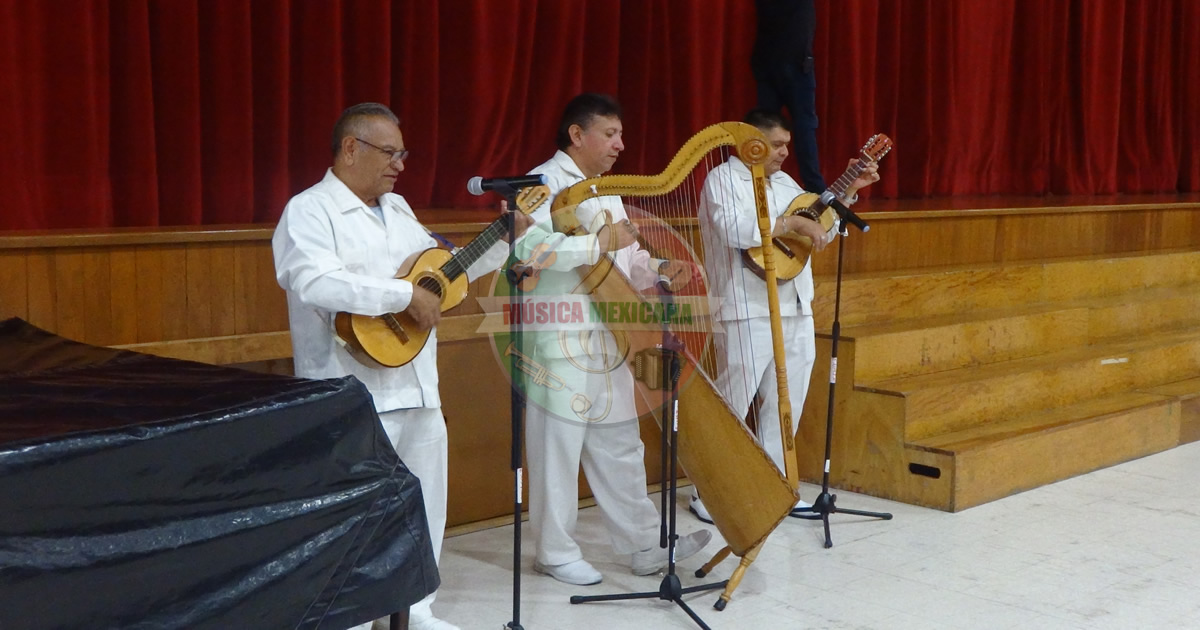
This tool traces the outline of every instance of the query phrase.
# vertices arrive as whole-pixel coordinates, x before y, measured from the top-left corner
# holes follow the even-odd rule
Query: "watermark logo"
[[[478,299],[486,315],[478,331],[489,335],[494,356],[512,385],[525,397],[528,406],[540,408],[546,415],[565,422],[601,426],[637,422],[640,416],[660,409],[669,398],[673,380],[683,387],[694,374],[694,361],[703,355],[711,339],[711,314],[718,305],[707,293],[707,281],[695,251],[680,235],[680,230],[648,213],[616,202],[608,220],[615,223],[628,217],[637,224],[643,243],[603,256],[599,267],[584,262],[583,244],[597,240],[544,232],[520,242],[522,260],[510,262],[508,269],[520,268],[521,275],[498,273],[487,296]],[[686,283],[674,276],[669,284],[658,272],[667,268],[685,271]],[[601,282],[595,279],[607,262],[613,263]],[[517,281],[522,289],[516,292],[509,280]],[[593,199],[599,204],[616,198]]]

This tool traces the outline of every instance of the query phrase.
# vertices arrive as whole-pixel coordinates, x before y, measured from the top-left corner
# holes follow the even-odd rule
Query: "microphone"
[[[486,192],[496,190],[500,192],[507,190],[513,191],[540,185],[547,184],[545,175],[535,174],[521,176],[492,178],[472,177],[467,184],[467,190],[473,195],[479,196]]]
[[[820,195],[820,200],[826,207],[833,207],[844,220],[854,225],[862,232],[868,232],[870,228],[869,224],[856,215],[853,211],[839,200],[834,192],[827,190]]]

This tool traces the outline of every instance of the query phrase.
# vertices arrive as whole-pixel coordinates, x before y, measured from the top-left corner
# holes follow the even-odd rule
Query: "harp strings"
[[[754,398],[761,375],[767,366],[755,364],[747,327],[721,323],[749,318],[750,308],[744,299],[748,274],[742,269],[740,244],[752,242],[758,229],[754,205],[738,207],[736,190],[747,185],[735,169],[725,165],[733,153],[731,147],[722,146],[706,154],[677,188],[664,194],[634,199],[632,205],[647,215],[638,222],[644,244],[653,258],[695,262],[692,281],[675,295],[696,299],[708,305],[695,317],[693,326],[680,327],[694,331],[680,335],[690,354],[700,360],[700,364],[719,387],[720,394],[731,402]],[[718,357],[715,349],[718,345],[734,356]],[[745,366],[743,370],[727,370],[730,364]],[[713,210],[718,206],[725,211],[716,217]],[[738,415],[745,415],[750,409],[736,409]],[[736,339],[725,338],[727,327],[729,335],[738,335]]]

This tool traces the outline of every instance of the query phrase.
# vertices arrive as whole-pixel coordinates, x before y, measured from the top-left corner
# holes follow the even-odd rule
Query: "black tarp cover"
[[[190,629],[342,629],[405,608],[436,588],[439,580],[431,550],[418,481],[401,463],[387,441],[364,386],[355,379],[310,381],[96,347],[63,339],[15,318],[0,323],[0,629],[167,628]]]

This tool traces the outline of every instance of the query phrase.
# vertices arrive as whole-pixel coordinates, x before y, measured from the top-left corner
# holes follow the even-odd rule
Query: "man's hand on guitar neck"
[[[853,181],[842,196],[845,200],[852,200],[856,198],[858,191],[880,180],[880,175],[877,173],[879,166],[878,162],[871,162],[863,167],[861,172],[857,178]],[[857,158],[852,158],[849,162],[849,167],[861,161]]]
[[[508,207],[507,200],[501,200],[500,210],[502,214],[508,213],[510,216],[509,220],[515,222],[515,230],[517,238],[520,238],[530,226],[534,225],[534,219],[528,214],[521,212],[509,212]],[[504,242],[509,242],[509,238],[510,232],[506,232],[500,239]]]
[[[441,301],[435,294],[414,284],[412,298],[409,305],[403,312],[412,318],[421,330],[428,330],[436,326],[440,319],[441,309]]]

